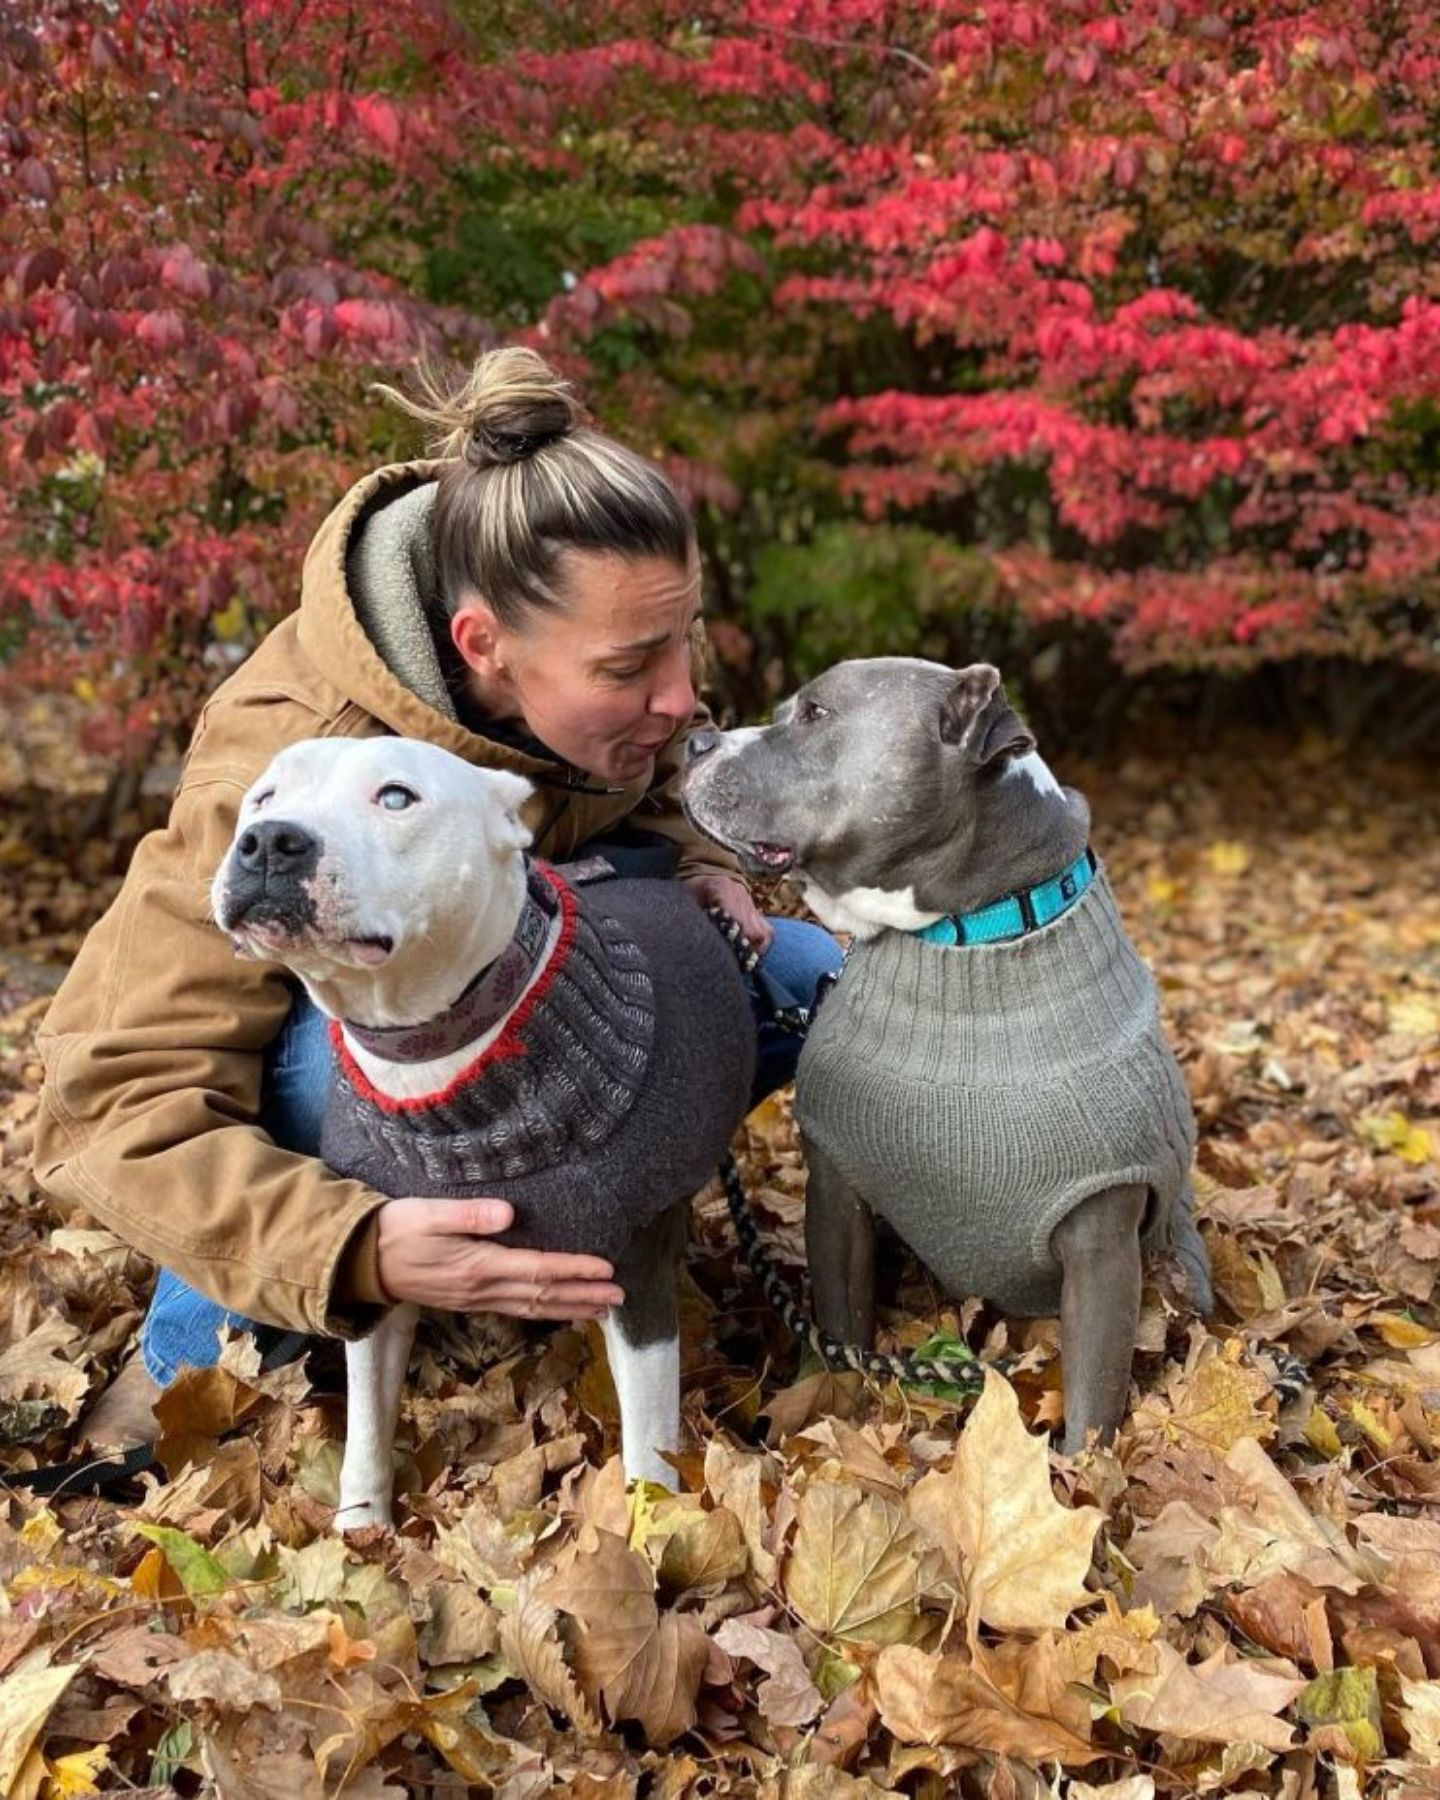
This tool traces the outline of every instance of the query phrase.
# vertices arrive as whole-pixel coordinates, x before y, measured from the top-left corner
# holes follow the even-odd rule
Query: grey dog
[[[1013,1313],[1061,1316],[1067,1452],[1119,1427],[1128,1397],[1144,1249],[1171,1249],[1200,1311],[1211,1309],[1208,1260],[1194,1224],[1189,1179],[1196,1132],[1185,1083],[1161,1027],[1156,986],[1125,932],[1103,869],[1089,848],[1089,807],[1081,794],[1056,782],[990,664],[955,670],[914,658],[844,662],[800,689],[767,727],[692,736],[684,800],[694,822],[757,873],[790,875],[825,924],[855,935],[846,970],[814,1023],[797,1071],[796,1112],[808,1155],[807,1246],[817,1323],[837,1338],[868,1345],[874,1333],[873,1214],[884,1217],[954,1295],[980,1294]]]

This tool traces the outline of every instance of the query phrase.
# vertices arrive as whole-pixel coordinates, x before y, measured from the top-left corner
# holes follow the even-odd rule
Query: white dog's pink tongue
[[[383,963],[389,956],[393,947],[389,940],[378,938],[354,938],[349,940],[349,946],[357,963],[363,966],[374,967]]]

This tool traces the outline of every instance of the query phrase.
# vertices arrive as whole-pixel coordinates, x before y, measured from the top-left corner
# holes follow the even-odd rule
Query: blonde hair
[[[378,382],[371,386],[433,429],[430,454],[442,459],[433,518],[437,575],[447,616],[472,592],[482,598],[507,628],[520,628],[531,610],[564,610],[562,554],[568,549],[688,562],[694,542],[693,524],[683,501],[661,468],[594,427],[572,386],[531,349],[513,346],[484,353],[467,372],[416,364],[413,395]]]

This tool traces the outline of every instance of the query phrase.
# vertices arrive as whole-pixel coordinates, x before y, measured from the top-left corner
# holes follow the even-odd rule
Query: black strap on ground
[[[155,1444],[137,1445],[120,1455],[76,1459],[63,1464],[29,1470],[0,1470],[0,1488],[21,1489],[38,1498],[102,1495],[131,1484],[137,1475],[156,1464]]]
[[[0,1487],[20,1490],[40,1498],[111,1494],[132,1488],[137,1476],[153,1467],[159,1467],[154,1440],[122,1451],[73,1459],[62,1464],[30,1470],[0,1470]],[[282,1330],[261,1354],[261,1369],[266,1372],[295,1359],[307,1347],[307,1334]]]

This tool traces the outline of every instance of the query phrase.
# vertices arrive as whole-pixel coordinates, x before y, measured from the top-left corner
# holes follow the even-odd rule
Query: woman
[[[281,746],[301,738],[396,733],[437,743],[476,764],[519,771],[537,786],[525,816],[537,854],[563,861],[597,839],[637,826],[671,849],[696,902],[723,906],[764,954],[766,971],[802,1001],[839,961],[838,947],[819,927],[761,917],[729,858],[689,828],[676,798],[686,736],[709,719],[693,688],[701,578],[692,522],[657,466],[588,425],[571,389],[532,351],[510,348],[484,355],[455,392],[423,373],[419,400],[382,390],[439,431],[436,460],[383,468],[356,484],[321,527],[306,557],[300,605],[202,708],[167,827],[142,841],[117,900],[91,933],[46,1018],[35,1169],[55,1197],[82,1206],[163,1267],[140,1352],[86,1428],[93,1445],[133,1443],[151,1434],[150,1403],[181,1367],[215,1362],[218,1325],[256,1323],[269,1362],[298,1353],[307,1334],[355,1336],[386,1300],[548,1319],[593,1319],[621,1297],[601,1259],[514,1250],[492,1242],[511,1214],[500,1200],[389,1199],[323,1168],[316,1156],[330,1054],[318,1013],[275,964],[240,962],[208,914],[207,885],[232,836],[239,798]],[[794,1069],[788,1043],[762,1040],[760,1092],[781,1084]]]

